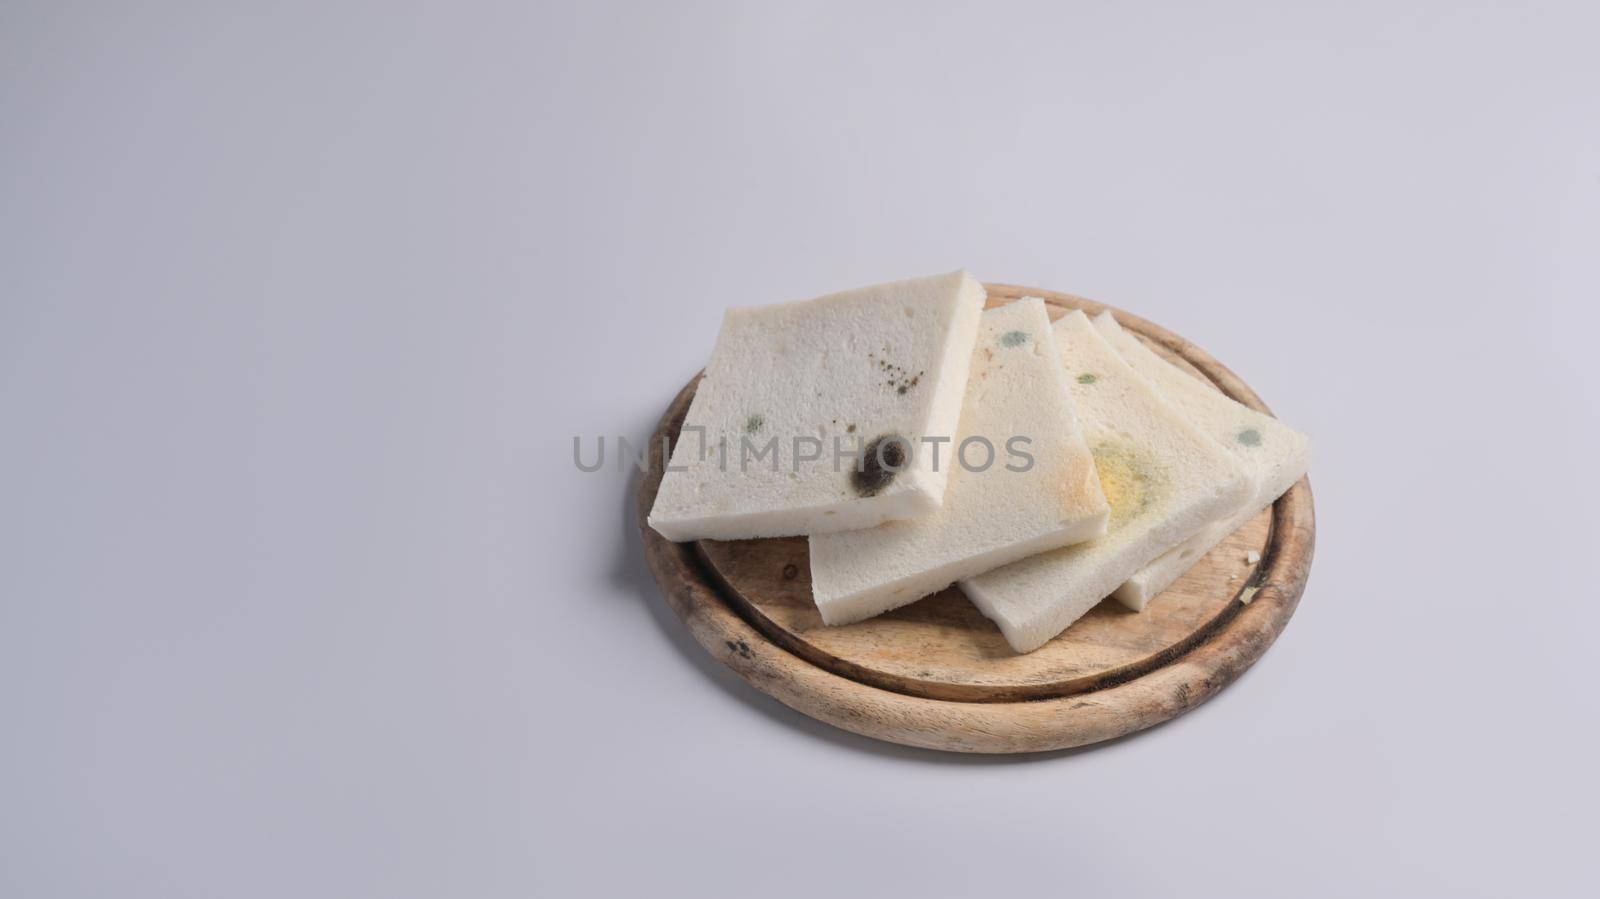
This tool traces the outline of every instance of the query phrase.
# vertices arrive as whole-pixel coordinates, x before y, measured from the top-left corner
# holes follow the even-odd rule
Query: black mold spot
[[[877,494],[890,484],[898,472],[905,464],[906,439],[893,433],[876,437],[866,445],[861,466],[852,472],[850,477],[852,486],[861,497],[869,497]]]
[[[784,566],[782,570],[782,576],[784,580],[792,580],[796,578],[798,574],[798,568],[794,563],[789,563]]]

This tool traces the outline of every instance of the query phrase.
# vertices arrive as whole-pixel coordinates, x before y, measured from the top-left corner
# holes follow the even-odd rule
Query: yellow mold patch
[[[1110,506],[1110,520],[1107,529],[1116,529],[1147,509],[1156,498],[1159,484],[1155,473],[1138,450],[1127,444],[1101,443],[1091,448],[1102,490]]]

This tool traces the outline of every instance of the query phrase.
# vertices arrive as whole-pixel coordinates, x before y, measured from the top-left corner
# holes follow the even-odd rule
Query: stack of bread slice
[[[1014,650],[1028,652],[1044,644],[1154,559],[1244,503],[1252,492],[1246,469],[1162,400],[1159,391],[1123,360],[1081,311],[1074,311],[1056,322],[1053,329],[1070,376],[1074,397],[1086,428],[1101,482],[1111,504],[1111,522],[1104,537],[1021,561],[965,580],[961,588],[987,617],[996,623]]]
[[[956,582],[1017,653],[1038,649],[1109,595],[1139,611],[1215,545],[1299,480],[1309,463],[1309,440],[1275,419],[1239,404],[1158,355],[1105,312],[1093,320],[1075,311],[1051,323],[1042,300],[1027,298],[986,311],[983,287],[964,271],[859,289],[803,302],[730,311],[671,455],[648,523],[669,540],[740,539],[802,534],[809,535],[813,595],[824,623],[844,626],[904,605]]]
[[[1042,300],[1028,299],[986,311],[982,315],[959,424],[949,453],[960,454],[965,445],[972,471],[954,457],[945,461],[950,473],[942,507],[935,512],[862,531],[814,535],[809,543],[814,597],[825,623],[844,624],[879,614],[938,591],[956,581],[1050,550],[1090,541],[1106,532],[1110,510],[1065,382],[1065,372]],[[1023,466],[997,458],[1020,424],[1026,426],[1033,463],[1024,470],[1003,470],[1001,465]],[[994,460],[982,441],[994,448]]]

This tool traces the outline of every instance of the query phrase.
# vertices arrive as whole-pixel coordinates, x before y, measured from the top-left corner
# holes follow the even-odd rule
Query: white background
[[[1597,369],[1592,357],[1600,286],[1600,14],[1594,4],[1368,2],[941,4],[139,3],[0,3],[0,894],[22,897],[1001,896],[1570,896],[1594,889]],[[1202,344],[1316,441],[1317,558],[1301,609],[1269,655],[1221,696],[1173,724],[1090,751],[998,761],[899,749],[830,730],[769,701],[699,652],[643,571],[626,478],[574,470],[572,436],[643,435],[708,354],[724,306],[771,302],[964,266],[982,278],[1084,293],[1153,319]]]

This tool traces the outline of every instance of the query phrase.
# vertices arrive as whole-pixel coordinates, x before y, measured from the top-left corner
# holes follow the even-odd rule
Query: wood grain
[[[672,607],[701,645],[763,692],[815,718],[857,733],[907,745],[966,752],[1030,752],[1079,746],[1124,735],[1170,719],[1212,696],[1261,656],[1287,623],[1304,589],[1314,546],[1314,515],[1309,484],[1304,479],[1275,504],[1239,529],[1138,615],[1107,599],[1041,650],[1016,655],[955,587],[864,623],[835,628],[823,626],[812,602],[805,538],[672,544],[644,525],[662,475],[660,451],[653,451],[636,500],[647,560]],[[1113,309],[1120,322],[1163,355],[1244,404],[1269,411],[1241,380],[1193,344],[1138,317]],[[1076,307],[1094,315],[1106,306],[1072,295],[1006,285],[987,285],[991,307],[1025,295],[1045,298],[1053,319]],[[650,446],[675,439],[699,378],[683,388],[663,417]],[[1249,605],[1238,600],[1246,586],[1257,588]]]

